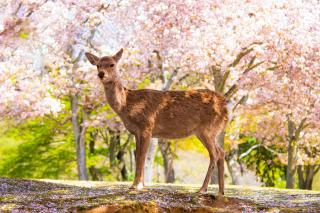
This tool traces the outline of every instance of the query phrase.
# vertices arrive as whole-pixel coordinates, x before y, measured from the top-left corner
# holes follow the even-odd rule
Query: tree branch
[[[221,80],[220,85],[219,92],[223,93],[223,91],[225,87],[226,82],[230,74],[230,69],[228,69],[224,74]]]
[[[304,125],[307,119],[306,117],[304,118],[303,118],[295,132],[295,138],[297,141],[300,136],[301,131],[302,131],[305,126],[306,125]]]
[[[173,82],[173,78],[177,75],[178,71],[179,68],[178,68],[174,70],[167,81],[166,82],[164,86],[163,85],[163,90],[165,91],[169,90],[172,85],[174,81]]]
[[[242,97],[233,108],[234,111],[236,109],[238,105],[243,104],[248,100],[249,95],[246,95],[242,96]]]
[[[227,66],[231,67],[235,67],[240,61],[243,57],[247,55],[252,51],[255,49],[251,48],[247,49],[246,48],[238,54],[236,58],[232,63]]]
[[[247,67],[243,73],[244,74],[245,74],[258,66],[264,63],[264,61],[260,61],[262,62],[259,62],[253,65],[248,65],[248,69]]]
[[[238,88],[239,87],[235,84],[224,94],[224,98],[225,96],[228,100],[229,99],[237,92]]]
[[[239,157],[239,159],[241,159],[248,155],[248,153],[249,155],[252,150],[261,146],[260,144],[257,144],[249,148],[246,152],[241,154]]]

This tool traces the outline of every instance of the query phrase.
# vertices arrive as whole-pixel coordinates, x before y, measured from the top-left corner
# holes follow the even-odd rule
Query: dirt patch
[[[259,210],[253,206],[256,206],[251,202],[247,202],[242,200],[234,199],[226,199],[223,201],[219,200],[211,199],[212,196],[200,196],[198,201],[199,205],[192,207],[187,205],[175,206],[170,206],[166,207],[162,205],[163,206],[153,203],[142,203],[136,202],[117,204],[104,205],[102,206],[84,210],[77,210],[77,212],[86,213],[122,213],[120,212],[129,213],[146,213],[144,212],[153,213],[163,212],[178,213],[188,212],[193,213],[201,213],[224,212],[230,212],[234,213],[247,212],[255,212]]]

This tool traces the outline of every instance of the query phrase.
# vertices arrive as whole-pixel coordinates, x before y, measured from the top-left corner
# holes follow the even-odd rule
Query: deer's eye
[[[111,64],[108,66],[113,67],[114,67],[114,64]]]

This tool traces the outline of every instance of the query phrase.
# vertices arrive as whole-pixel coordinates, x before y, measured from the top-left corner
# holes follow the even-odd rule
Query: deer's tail
[[[228,123],[231,119],[232,117],[232,113],[233,105],[226,97],[220,96],[220,101],[221,101],[218,105],[220,106],[217,106],[216,111],[219,115],[220,118],[219,119],[217,127],[217,132],[221,132],[224,131]]]
[[[217,129],[215,129],[219,132],[224,131],[228,122],[231,121],[232,117],[233,108],[234,106],[233,104],[228,97],[218,95],[220,96],[216,96],[214,107],[215,111],[219,116],[219,120],[217,124]]]

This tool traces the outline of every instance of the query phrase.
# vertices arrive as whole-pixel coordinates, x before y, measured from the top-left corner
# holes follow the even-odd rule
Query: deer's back
[[[176,91],[166,91],[146,90],[128,90],[128,92],[125,109],[121,116],[129,131],[134,132],[140,129],[150,128],[154,137],[171,138],[178,138],[185,137],[192,134],[199,126],[213,125],[214,123],[222,119],[226,119],[227,114],[226,107],[226,102],[224,98],[211,90]]]

